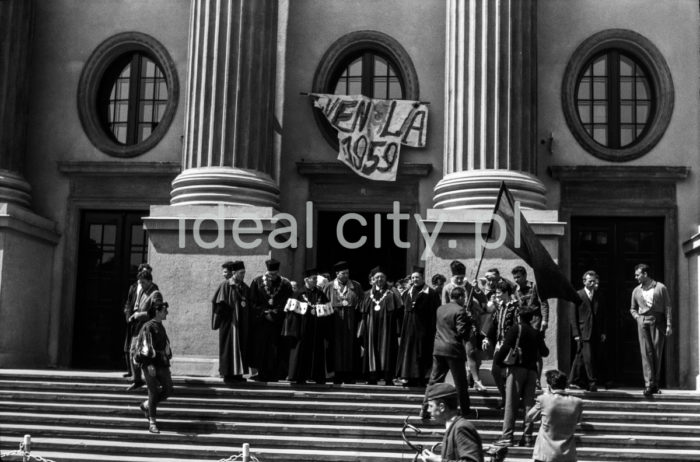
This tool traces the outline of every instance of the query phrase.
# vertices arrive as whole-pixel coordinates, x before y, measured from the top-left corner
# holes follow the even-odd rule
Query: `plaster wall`
[[[286,46],[286,73],[281,166],[281,209],[299,218],[299,234],[304,234],[304,204],[308,197],[308,180],[296,173],[296,162],[335,162],[338,154],[324,139],[314,119],[310,99],[299,93],[311,91],[314,75],[325,52],[340,37],[354,31],[373,30],[382,32],[394,38],[406,49],[417,71],[420,90],[420,100],[430,102],[427,144],[423,149],[401,147],[400,162],[432,163],[433,169],[430,175],[421,181],[419,192],[419,212],[425,217],[425,212],[432,204],[432,188],[442,177],[444,73],[445,59],[445,2],[437,0],[393,0],[383,1],[361,0],[329,2],[322,0],[296,0],[289,3],[288,31]],[[301,274],[304,264],[304,252],[298,249],[294,254],[294,274]],[[361,178],[348,169],[347,181],[351,183]],[[394,199],[401,202],[401,196]]]
[[[559,182],[546,175],[546,168],[551,165],[621,165],[594,157],[579,145],[566,124],[561,103],[562,80],[566,66],[578,45],[594,34],[607,29],[627,29],[643,35],[659,49],[670,69],[675,93],[675,102],[671,121],[664,135],[656,146],[644,156],[622,164],[628,166],[686,166],[691,168],[689,177],[677,183],[678,235],[669,237],[675,242],[675,255],[666,255],[678,262],[679,281],[665,281],[673,290],[674,305],[678,310],[677,336],[680,383],[686,386],[693,385],[698,371],[697,351],[698,333],[696,325],[683,321],[694,317],[698,309],[697,301],[693,298],[686,278],[687,268],[680,244],[696,232],[700,218],[699,208],[700,184],[696,173],[700,165],[698,153],[700,115],[698,109],[700,62],[697,57],[700,44],[698,25],[700,10],[695,0],[683,0],[665,2],[630,0],[590,0],[573,2],[565,0],[546,0],[538,3],[538,115],[539,139],[545,139],[551,132],[554,138],[551,155],[542,144],[539,151],[540,176],[547,188],[548,208],[558,208],[560,204]],[[640,184],[638,196],[654,195],[653,187]],[[600,191],[604,195],[610,191]]]
[[[45,309],[52,311],[51,363],[68,363],[65,342],[71,343],[71,338],[64,339],[58,322],[71,310],[73,286],[64,284],[64,274],[75,271],[77,246],[73,246],[67,254],[66,241],[78,239],[71,226],[68,178],[59,172],[57,162],[70,160],[104,162],[163,161],[180,162],[186,88],[187,53],[190,7],[190,0],[157,0],[145,2],[136,0],[53,0],[36,2],[36,14],[29,77],[29,100],[25,175],[32,187],[33,210],[56,223],[62,237],[55,250],[52,271],[53,284],[48,306],[44,303]],[[78,82],[85,63],[97,46],[112,35],[128,31],[138,31],[152,36],[166,48],[177,67],[180,84],[180,94],[176,114],[166,135],[155,148],[134,159],[122,159],[109,156],[96,149],[91,143],[84,132],[78,116],[77,105]],[[126,204],[117,202],[102,202],[99,209],[122,209]]]

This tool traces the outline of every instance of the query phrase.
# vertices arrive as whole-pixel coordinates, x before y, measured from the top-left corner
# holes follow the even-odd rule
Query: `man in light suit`
[[[572,334],[576,343],[576,354],[570,371],[569,383],[591,391],[597,391],[597,378],[599,356],[598,355],[601,344],[606,341],[604,314],[602,309],[598,292],[599,277],[595,271],[590,270],[583,274],[584,288],[577,292],[582,302],[575,306],[570,320],[571,324]]]
[[[550,391],[537,397],[535,405],[528,413],[525,419],[527,425],[541,418],[542,420],[533,452],[533,461],[538,462],[572,462],[577,460],[574,432],[582,414],[583,401],[579,398],[568,395],[564,391],[566,386],[567,378],[563,372],[556,370],[550,370],[545,373],[546,381]]]

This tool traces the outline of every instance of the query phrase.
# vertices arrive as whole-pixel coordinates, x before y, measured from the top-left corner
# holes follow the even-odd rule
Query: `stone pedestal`
[[[275,210],[270,207],[237,206],[231,205],[210,206],[206,205],[181,206],[152,206],[149,217],[144,219],[144,225],[149,234],[149,262],[154,269],[155,280],[170,306],[166,327],[171,341],[173,353],[172,372],[176,374],[218,376],[218,332],[211,329],[211,299],[217,287],[223,280],[221,276],[221,264],[228,260],[243,260],[246,266],[245,282],[249,285],[253,278],[263,273],[265,269],[264,261],[272,256],[283,261],[289,261],[282,246],[294,237],[291,233],[279,234],[275,232],[276,226]],[[289,269],[283,264],[280,272],[285,275]],[[271,239],[283,245],[271,244]]]
[[[700,313],[699,315],[700,306],[700,226],[698,232],[689,239],[683,243],[683,250],[687,259],[687,267],[688,271],[687,278],[689,282],[689,312],[692,313],[693,319],[688,320],[692,326],[688,333],[689,338],[696,338],[695,350],[690,356],[691,361],[694,365],[694,370],[690,372],[696,374],[696,390],[700,391]],[[678,332],[677,335],[682,335],[682,332]],[[692,374],[689,378],[692,380]]]
[[[49,325],[57,320],[51,319],[50,302],[47,298],[50,294],[43,290],[37,290],[29,285],[39,283],[44,287],[52,287],[54,248],[59,238],[53,222],[37,215],[25,208],[12,203],[0,203],[0,324],[2,331],[0,335],[0,367],[45,367],[50,363],[49,350]]]
[[[475,237],[480,230],[487,232],[492,213],[492,208],[451,210],[428,209],[425,225],[431,235],[437,226],[441,226],[439,235],[432,249],[432,255],[426,254],[426,274],[440,273],[449,277],[450,273],[449,265],[452,260],[459,260],[466,265],[466,278],[470,281],[486,272],[489,268],[497,268],[503,277],[512,280],[511,271],[514,266],[521,265],[527,269],[529,279],[533,281],[534,275],[532,269],[507,248],[487,249],[484,255],[479,275],[475,274],[481,255],[481,250],[476,248],[477,243]],[[523,216],[556,262],[559,250],[559,238],[565,233],[565,223],[558,222],[558,212],[554,210],[523,210]],[[562,358],[568,358],[569,347],[562,339],[569,339],[567,317],[558,313],[558,300],[549,299],[550,311],[549,327],[546,336],[546,343],[550,350],[549,358],[544,358],[544,370],[551,368],[562,368]],[[485,363],[482,367],[481,378],[491,382],[490,363]],[[563,309],[567,305],[562,303]]]

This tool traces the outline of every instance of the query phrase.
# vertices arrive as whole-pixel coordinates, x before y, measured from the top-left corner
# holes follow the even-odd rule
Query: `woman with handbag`
[[[503,342],[502,346],[494,356],[494,361],[506,369],[506,396],[502,436],[497,444],[504,446],[514,446],[514,436],[515,416],[521,399],[522,399],[526,415],[535,402],[535,393],[537,377],[537,364],[538,356],[546,357],[550,353],[545,344],[543,334],[532,327],[531,322],[536,311],[533,306],[524,306],[519,309],[519,323],[511,327],[508,331]],[[521,445],[532,446],[534,441],[532,435],[532,423],[524,426],[523,436],[520,441]]]

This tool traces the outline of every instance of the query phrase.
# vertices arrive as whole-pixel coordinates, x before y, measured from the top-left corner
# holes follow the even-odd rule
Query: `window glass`
[[[151,59],[140,53],[135,53],[127,57],[119,59],[119,63],[126,63],[113,82],[108,76],[103,84],[111,86],[107,112],[107,123],[109,131],[117,142],[124,145],[132,145],[142,142],[148,138],[164,116],[168,100],[168,90],[166,80],[162,71]]]
[[[607,50],[591,59],[579,79],[576,94],[579,119],[587,133],[600,145],[612,148],[622,148],[634,144],[643,134],[651,116],[652,101],[649,81],[643,68],[634,58],[619,50]]]
[[[353,95],[361,94],[375,99],[403,99],[404,95],[401,83],[398,74],[394,65],[386,59],[372,51],[366,51],[352,59],[341,73],[334,86],[334,94]]]

